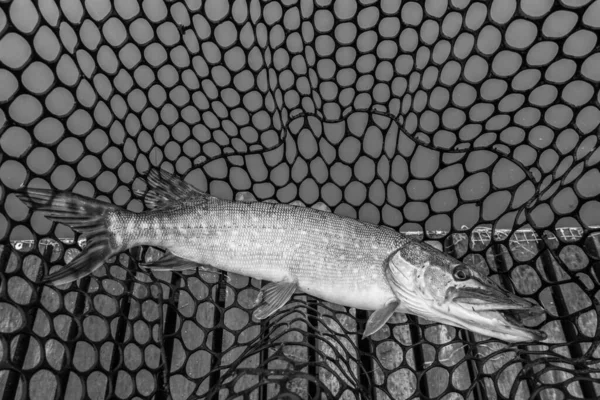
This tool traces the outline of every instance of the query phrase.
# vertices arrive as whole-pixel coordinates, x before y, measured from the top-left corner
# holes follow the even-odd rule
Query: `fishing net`
[[[585,0],[470,1],[326,0],[180,0],[85,0],[0,0],[0,398],[65,399],[311,398],[374,399],[440,398],[447,399],[596,398],[600,395],[599,304],[600,151],[598,147],[600,59],[598,37],[600,2]],[[549,334],[543,343],[513,345],[415,317],[399,315],[370,339],[360,339],[368,314],[298,294],[279,312],[261,324],[250,317],[261,282],[241,276],[194,271],[146,273],[137,263],[160,257],[160,249],[138,248],[119,255],[86,279],[56,288],[36,283],[43,275],[61,268],[81,250],[80,237],[23,206],[13,193],[21,186],[53,188],[103,199],[135,211],[144,211],[145,176],[153,166],[168,170],[218,197],[300,204],[380,224],[436,245],[465,262],[487,269],[494,280],[515,293],[540,303],[549,314],[529,324]]]

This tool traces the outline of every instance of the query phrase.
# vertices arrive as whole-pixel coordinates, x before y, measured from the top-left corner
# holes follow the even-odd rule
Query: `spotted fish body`
[[[337,304],[369,310],[379,309],[394,297],[384,277],[383,265],[389,254],[410,239],[391,230],[316,209],[274,203],[225,201],[212,197],[199,197],[172,208],[138,214],[127,213],[123,215],[117,212],[110,217],[111,229],[118,246],[150,245],[165,248],[176,256],[226,271],[274,282],[297,282],[300,291]]]
[[[149,192],[145,193],[145,201],[150,210],[140,213],[131,212],[111,204],[70,193],[31,188],[16,193],[17,197],[31,208],[44,212],[48,219],[65,224],[86,236],[86,247],[67,266],[47,276],[43,281],[57,285],[69,283],[90,274],[105,264],[108,259],[130,248],[142,245],[157,246],[167,251],[160,259],[141,266],[148,269],[179,270],[194,268],[217,269],[271,282],[261,288],[253,314],[256,319],[267,318],[285,305],[297,290],[336,304],[366,310],[373,310],[362,335],[367,336],[379,330],[395,312],[408,312],[430,319],[511,341],[539,340],[544,334],[525,327],[517,320],[520,314],[543,312],[540,307],[496,287],[474,269],[433,248],[389,229],[317,209],[265,202],[226,201],[204,193],[187,183],[162,170],[153,170],[148,175]]]
[[[42,189],[28,189],[16,195],[28,206],[45,212],[48,219],[67,224],[87,237],[86,249],[65,268],[46,277],[45,281],[55,284],[65,284],[89,274],[104,264],[108,258],[130,248],[142,245],[156,246],[165,249],[168,255],[145,267],[169,269],[206,266],[263,280],[291,285],[289,296],[297,289],[325,300],[346,306],[369,310],[380,309],[395,298],[385,277],[384,268],[387,257],[395,250],[412,241],[403,235],[389,229],[312,208],[266,202],[231,201],[219,199],[200,191],[193,186],[162,170],[152,170],[148,176],[149,192],[145,194],[145,200],[150,210],[140,213],[131,212],[116,206],[70,193],[49,191]]]

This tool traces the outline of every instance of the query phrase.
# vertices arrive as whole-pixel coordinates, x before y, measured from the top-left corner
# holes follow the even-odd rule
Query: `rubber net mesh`
[[[600,151],[598,147],[600,59],[598,37],[600,2],[583,0],[496,2],[367,0],[200,1],[0,0],[0,395],[3,399],[280,398],[406,399],[597,398],[600,394],[600,360],[598,320],[600,273],[597,228],[600,224]],[[13,194],[20,187],[51,187],[100,198],[139,212],[146,208],[134,190],[146,191],[145,176],[151,167],[162,167],[221,198],[249,198],[314,206],[382,225],[427,240],[464,261],[485,267],[499,284],[546,307],[548,315],[532,323],[550,336],[543,343],[511,345],[411,316],[399,315],[369,340],[360,339],[368,314],[296,294],[289,305],[261,324],[250,317],[261,282],[240,276],[191,271],[147,274],[136,263],[161,256],[160,249],[141,248],[120,255],[88,278],[56,288],[35,283],[44,275],[65,265],[80,249],[79,237],[26,208]]]

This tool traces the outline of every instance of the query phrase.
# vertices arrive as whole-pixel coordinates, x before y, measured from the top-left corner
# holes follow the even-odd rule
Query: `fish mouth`
[[[530,319],[543,315],[545,312],[542,307],[537,306],[527,310],[506,310],[484,311],[480,313],[481,317],[491,321],[483,327],[482,334],[490,335],[484,330],[493,331],[498,335],[504,336],[504,340],[513,342],[526,341],[541,341],[547,339],[547,334],[543,331],[525,326],[525,322]]]
[[[476,331],[487,336],[501,337],[505,340],[513,342],[524,341],[541,341],[547,338],[547,334],[540,330],[529,328],[524,324],[529,320],[539,320],[546,312],[543,308],[533,301],[522,298],[502,289],[494,287],[487,287],[483,288],[462,288],[457,290],[453,299],[453,303],[459,306],[471,314],[473,318],[469,318],[475,326],[465,326],[465,328]]]
[[[529,310],[535,307],[539,307],[537,304],[506,291],[497,287],[489,286],[484,286],[482,283],[481,287],[468,287],[456,289],[453,292],[452,300],[457,303],[480,311],[485,310]]]

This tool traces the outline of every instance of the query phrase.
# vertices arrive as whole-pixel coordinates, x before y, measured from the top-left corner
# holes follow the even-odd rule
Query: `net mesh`
[[[598,147],[600,56],[598,50],[599,0],[516,1],[280,0],[92,1],[0,0],[0,397],[41,399],[296,398],[450,399],[593,398],[600,396],[599,303],[600,151]],[[132,249],[81,281],[55,288],[36,283],[42,276],[65,265],[80,251],[79,238],[69,229],[30,212],[13,194],[20,187],[50,187],[100,198],[135,211],[145,210],[144,200],[133,193],[146,190],[144,177],[152,166],[175,172],[201,189],[225,199],[254,195],[257,199],[330,208],[333,212],[384,225],[432,243],[466,262],[481,265],[500,284],[543,305],[549,314],[532,324],[549,334],[544,343],[512,345],[414,317],[398,315],[369,340],[360,339],[368,314],[297,294],[283,310],[259,324],[250,317],[261,282],[241,276],[192,271],[145,273],[136,264],[160,257],[159,248]]]

